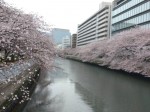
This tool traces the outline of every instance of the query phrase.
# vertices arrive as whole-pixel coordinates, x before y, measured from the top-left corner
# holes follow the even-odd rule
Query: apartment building
[[[140,26],[146,28],[150,28],[150,0],[116,0],[113,2],[112,9],[112,29],[111,27],[112,31],[112,35],[125,30],[132,28],[136,26]]]
[[[77,34],[72,34],[71,40],[72,42],[71,41],[71,46],[72,48],[76,48],[77,38]]]
[[[93,15],[87,19],[87,20],[82,23],[83,24],[78,25],[77,40],[77,46],[82,46],[95,41],[99,39],[104,39],[109,38],[111,33],[110,29],[111,23],[111,3],[106,2],[102,2],[100,6],[99,12],[98,10],[94,15]]]

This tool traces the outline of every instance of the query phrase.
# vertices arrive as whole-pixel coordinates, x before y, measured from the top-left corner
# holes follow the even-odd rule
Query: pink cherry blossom
[[[125,71],[143,74],[144,75],[150,75],[150,33],[150,29],[146,29],[139,27],[138,28],[134,28],[120,33],[115,35],[110,39],[100,40],[94,43],[89,44],[84,46],[78,47],[74,49],[66,49],[60,54],[69,57],[75,58],[81,60],[85,62],[93,62],[98,64],[101,66],[106,66],[112,69],[124,70]]]

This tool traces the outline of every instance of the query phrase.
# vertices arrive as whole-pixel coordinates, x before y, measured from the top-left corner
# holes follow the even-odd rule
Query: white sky
[[[43,17],[46,22],[54,27],[66,29],[69,29],[71,33],[76,33],[78,24],[80,24],[85,21],[85,20],[96,12],[97,12],[99,8],[99,4],[103,1],[111,2],[113,0],[3,0],[6,2],[18,8],[23,10],[28,13],[35,13],[39,15],[39,16],[43,16]]]

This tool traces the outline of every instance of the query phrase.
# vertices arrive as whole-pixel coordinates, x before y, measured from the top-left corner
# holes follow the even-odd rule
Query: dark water
[[[150,112],[150,81],[128,76],[124,73],[117,72],[109,70],[95,66],[75,61],[69,60],[57,60],[57,65],[63,69],[57,69],[52,72],[44,72],[34,93],[31,100],[28,104],[24,112]]]

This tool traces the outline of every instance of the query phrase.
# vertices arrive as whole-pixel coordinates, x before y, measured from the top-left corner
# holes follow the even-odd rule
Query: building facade
[[[52,30],[52,36],[54,40],[55,44],[60,45],[58,44],[62,44],[63,38],[67,37],[71,37],[71,34],[69,30],[68,29],[54,28]]]
[[[100,8],[98,12],[97,12],[81,24],[79,26],[78,24],[77,40],[77,46],[82,46],[95,41],[99,39],[102,39],[109,38],[111,33],[110,29],[112,28],[110,28],[111,22],[110,24],[111,20],[111,3],[103,2],[102,2],[100,6]]]
[[[67,36],[63,38],[62,42],[63,48],[70,48],[71,46],[71,40],[69,36]]]
[[[71,41],[71,46],[72,48],[76,48],[77,38],[77,34],[72,34],[71,39],[72,43]]]
[[[136,26],[140,26],[146,28],[150,28],[150,0],[116,0],[113,2],[112,11],[112,26],[111,31],[112,29],[112,35],[128,29],[132,28]]]

